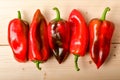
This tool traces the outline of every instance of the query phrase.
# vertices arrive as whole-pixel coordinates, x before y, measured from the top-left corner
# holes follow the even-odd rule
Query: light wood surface
[[[120,80],[120,0],[0,0],[0,80]],[[107,15],[107,19],[115,23],[115,31],[112,39],[110,53],[109,57],[107,59],[100,69],[97,69],[95,65],[92,61],[89,55],[89,53],[87,53],[85,57],[80,57],[78,62],[81,70],[79,72],[75,71],[74,66],[74,59],[72,54],[69,55],[67,60],[64,63],[60,64],[56,61],[54,57],[52,57],[45,63],[41,64],[42,69],[43,70],[39,71],[32,62],[22,63],[15,61],[12,51],[9,45],[8,46],[7,35],[8,24],[10,20],[16,17],[17,17],[17,11],[20,10],[22,15],[22,18],[30,23],[31,23],[32,18],[35,11],[39,8],[45,17],[47,21],[48,22],[55,17],[55,13],[52,9],[53,7],[57,7],[59,8],[61,13],[61,17],[67,20],[70,13],[72,9],[77,9],[81,11],[81,12],[84,16],[87,22],[88,23],[92,18],[96,17],[100,17],[105,7],[107,7],[108,5],[111,9],[111,10]]]

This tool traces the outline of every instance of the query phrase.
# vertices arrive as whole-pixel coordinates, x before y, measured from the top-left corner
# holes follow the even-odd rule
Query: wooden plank
[[[30,23],[31,23],[33,15],[35,11],[35,10],[39,8],[44,15],[47,21],[48,22],[55,17],[55,12],[51,9],[55,6],[59,8],[61,12],[61,17],[65,19],[68,19],[69,15],[71,11],[71,10],[75,8],[80,10],[85,17],[87,24],[92,18],[97,17],[99,18],[102,13],[103,9],[107,6],[111,7],[111,11],[108,13],[107,18],[109,20],[113,21],[116,27],[115,28],[114,36],[113,37],[112,42],[115,43],[120,43],[120,26],[119,28],[120,22],[119,24],[120,15],[119,17],[120,11],[119,7],[120,1],[118,0],[98,0],[100,1],[92,0],[87,0],[89,1],[83,0],[65,0],[51,0],[53,1],[45,0],[15,0],[9,1],[11,0],[0,0],[0,11],[1,9],[0,16],[0,45],[8,45],[7,37],[7,33],[8,25],[9,21],[14,18],[17,17],[17,11],[20,10],[22,14],[22,18]]]
[[[118,44],[112,44],[111,47],[110,55],[109,56],[105,62],[101,67],[100,69],[97,69],[95,65],[91,60],[89,54],[88,54],[84,57],[80,57],[78,62],[81,70],[79,72],[75,71],[74,66],[74,59],[72,54],[70,54],[67,60],[61,64],[58,64],[58,63],[53,56],[45,63],[41,64],[42,70],[40,71],[36,68],[34,63],[30,62],[24,63],[20,63],[14,60],[13,54],[10,47],[8,46],[4,46],[0,47],[0,65],[0,80],[34,80],[57,80],[61,79],[66,80],[81,80],[79,79],[86,80],[119,80],[120,78],[119,76],[120,72],[119,68],[120,66],[120,53],[119,55],[120,49],[120,45]]]

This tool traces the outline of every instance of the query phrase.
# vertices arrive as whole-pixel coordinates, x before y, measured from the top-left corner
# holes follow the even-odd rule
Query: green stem
[[[106,17],[107,12],[110,11],[110,8],[108,7],[107,6],[103,12],[102,16],[101,16],[100,20],[104,21]]]
[[[54,7],[53,10],[55,10],[57,15],[56,16],[55,20],[58,21],[61,19],[60,16],[60,12],[58,8]]]
[[[39,61],[33,61],[36,65],[36,66],[40,71],[41,69],[41,67],[39,66],[41,62]]]
[[[77,71],[81,70],[79,69],[77,61],[78,61],[79,56],[77,55],[75,55],[74,58],[75,67]]]
[[[19,10],[18,13],[18,18],[21,19],[21,14]]]

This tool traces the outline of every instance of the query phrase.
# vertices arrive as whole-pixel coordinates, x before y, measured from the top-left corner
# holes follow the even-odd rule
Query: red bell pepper
[[[114,29],[114,24],[112,22],[105,20],[106,14],[109,10],[110,12],[110,8],[108,6],[104,11],[101,18],[99,19],[96,18],[91,20],[89,24],[90,38],[90,55],[95,64],[96,64],[97,68],[99,68],[104,62],[109,54],[110,48],[110,44]]]
[[[70,30],[69,23],[65,20],[61,19],[59,10],[57,10],[59,9],[55,7],[55,8],[52,9],[55,10],[57,14],[57,17],[51,21],[49,22],[48,27],[48,32],[49,44],[52,52],[56,58],[59,63],[63,62],[67,57],[69,53],[69,49],[70,35]]]
[[[71,26],[71,38],[70,49],[70,53],[74,54],[75,56],[75,66],[77,71],[79,71],[79,68],[77,63],[79,55],[80,56],[84,56],[86,52],[88,46],[89,38],[89,31],[84,18],[80,12],[78,10],[74,9],[74,11],[73,9],[69,17],[68,21],[70,22]]]
[[[16,18],[10,21],[8,27],[8,41],[11,47],[14,54],[15,59],[19,62],[26,62],[27,60],[28,46],[28,36],[29,26],[27,22],[22,20],[21,17],[20,11],[18,11],[18,18]]]
[[[47,31],[47,25],[46,21],[44,17],[41,13],[39,9],[37,9],[34,15],[32,22],[30,26],[29,37],[29,56],[28,54],[29,60],[30,60],[36,63],[37,68],[40,69],[41,69],[39,66],[39,64],[45,61],[49,58],[50,54],[48,41],[48,37],[47,34],[48,36]]]

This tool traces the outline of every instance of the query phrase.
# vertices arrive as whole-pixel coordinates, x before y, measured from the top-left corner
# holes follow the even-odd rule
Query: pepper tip
[[[106,7],[107,11],[110,11],[110,7]]]
[[[58,7],[54,7],[53,10],[56,10],[57,8]]]
[[[76,69],[78,71],[81,69],[78,69],[80,68]]]

